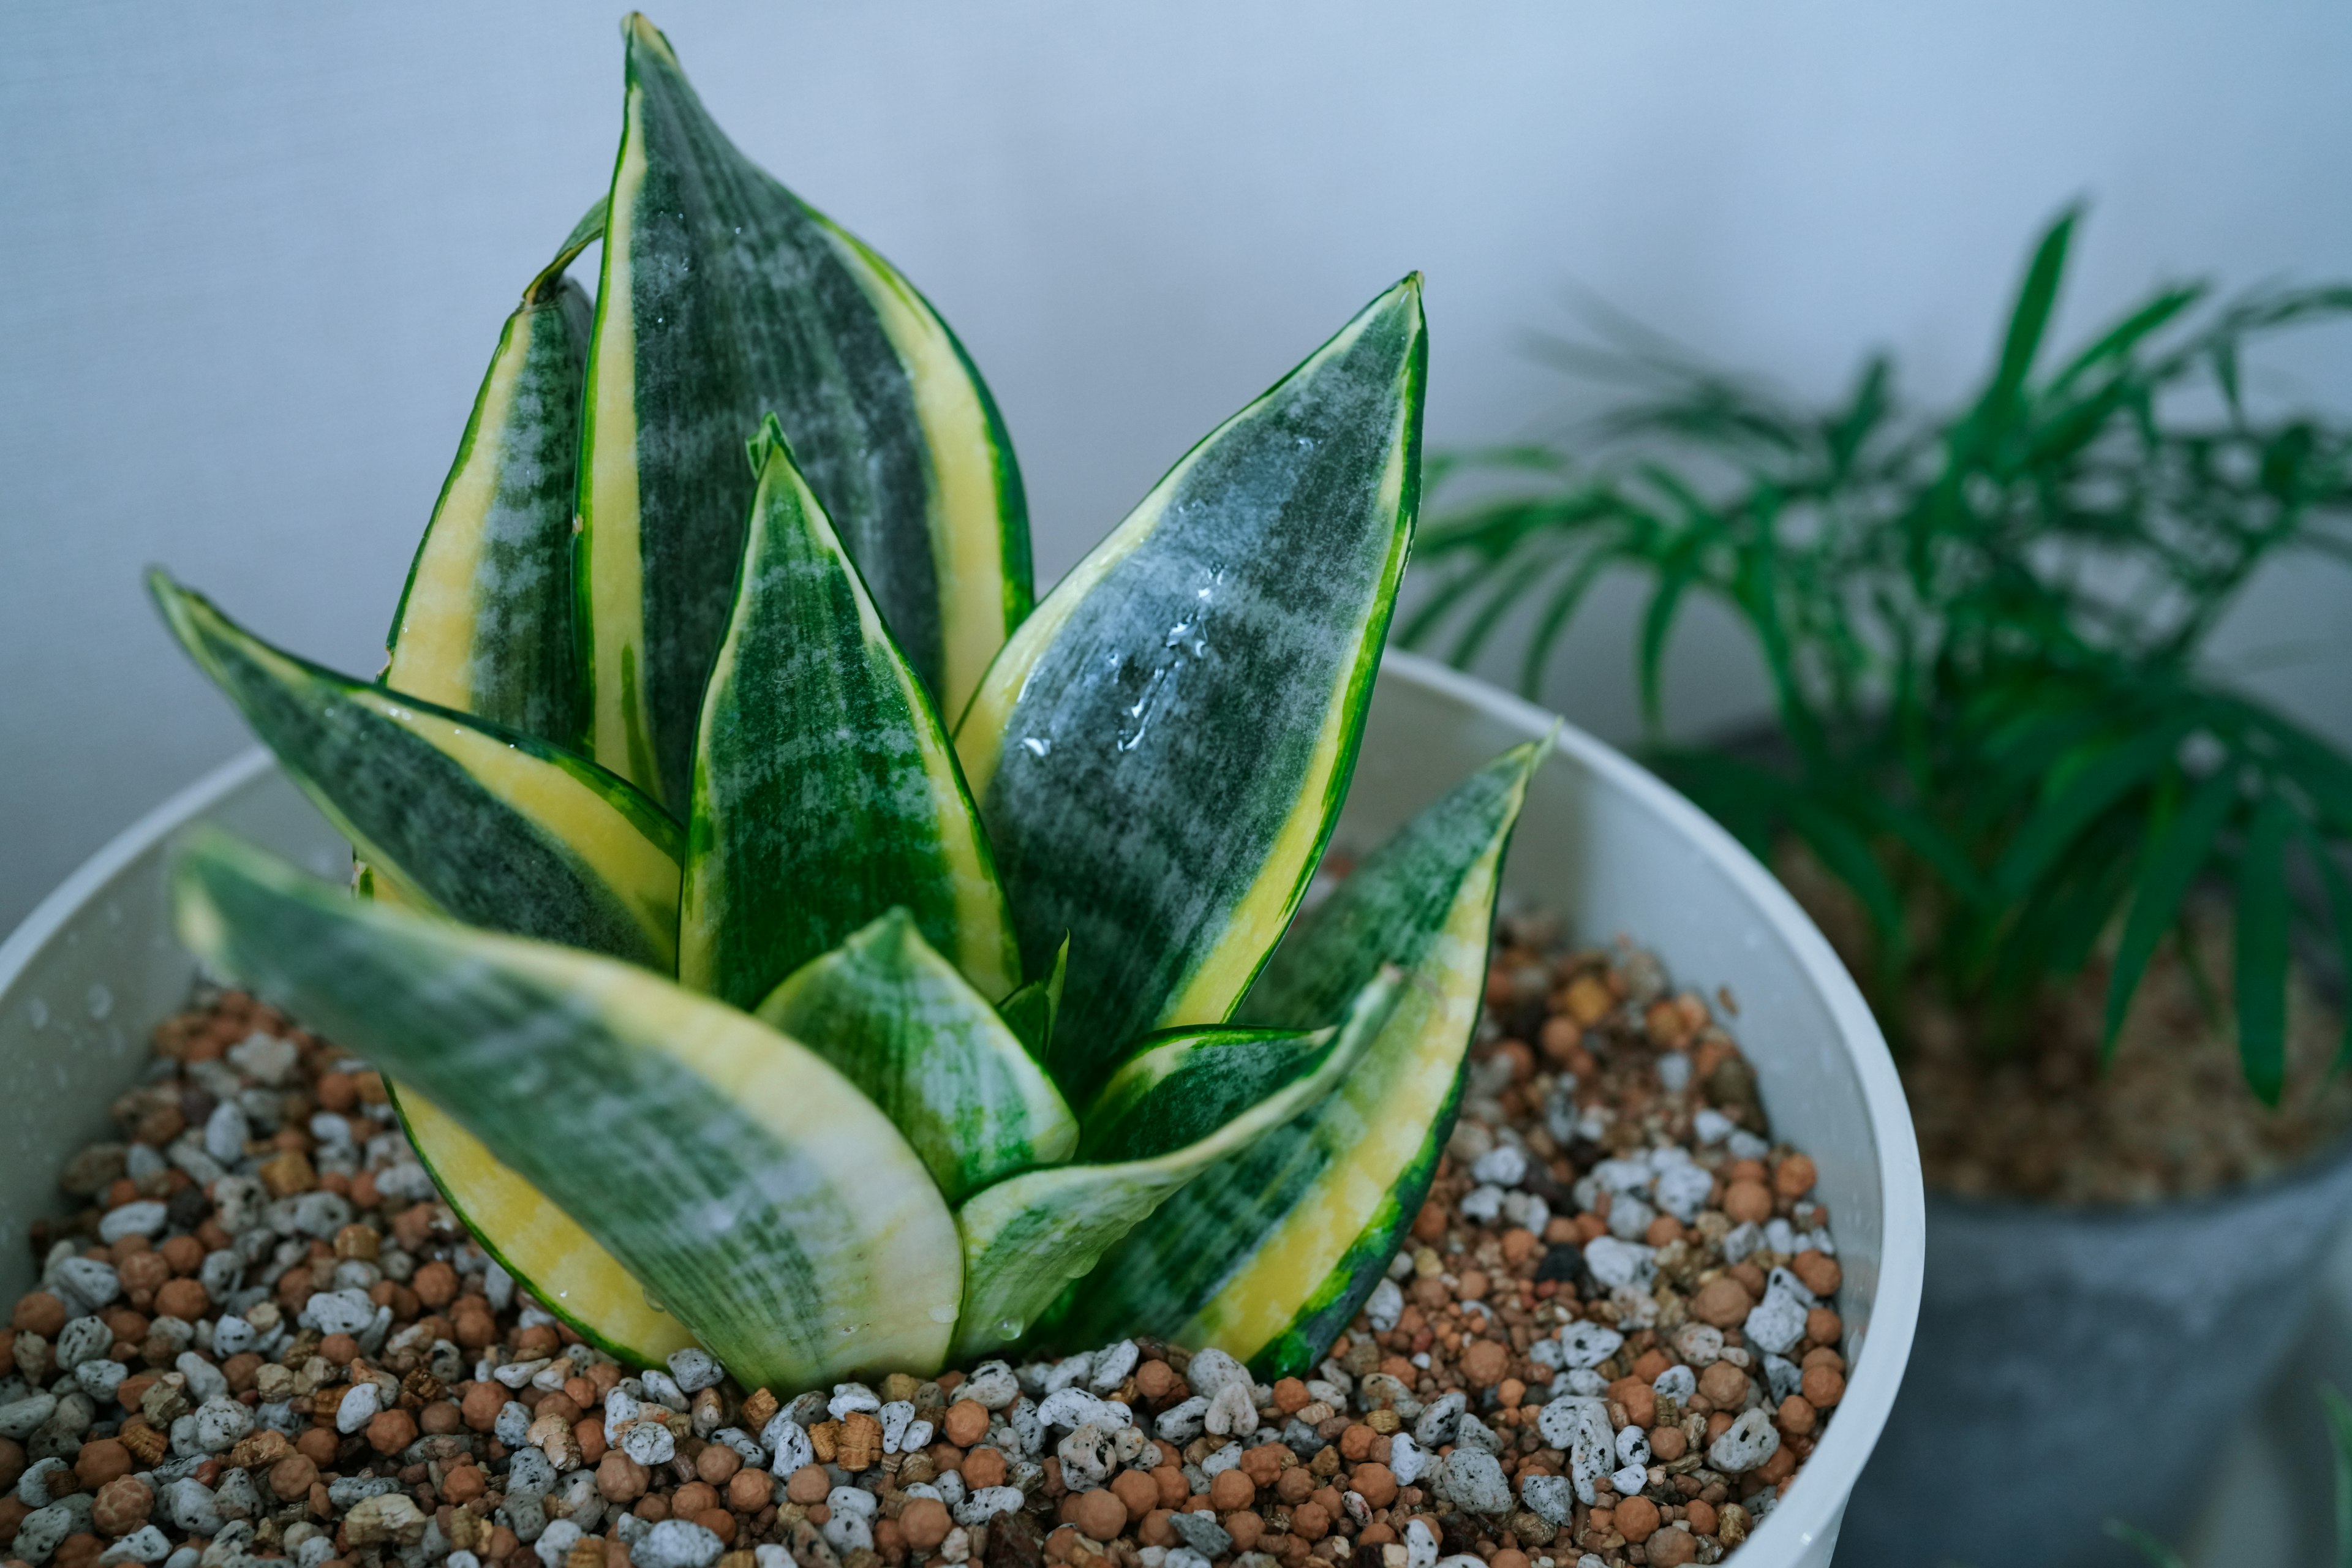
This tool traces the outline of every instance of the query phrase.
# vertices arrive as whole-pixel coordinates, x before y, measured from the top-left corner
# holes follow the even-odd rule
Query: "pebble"
[[[713,1568],[724,1546],[716,1532],[697,1523],[674,1520],[657,1521],[630,1550],[630,1559],[635,1568]]]
[[[1496,1456],[1474,1448],[1458,1448],[1444,1460],[1437,1483],[1440,1492],[1461,1508],[1476,1514],[1497,1514],[1507,1511],[1512,1500],[1509,1487]]]
[[[1751,1470],[1768,1460],[1780,1449],[1781,1439],[1767,1412],[1760,1408],[1745,1411],[1708,1447],[1707,1455],[1711,1467],[1729,1474]]]

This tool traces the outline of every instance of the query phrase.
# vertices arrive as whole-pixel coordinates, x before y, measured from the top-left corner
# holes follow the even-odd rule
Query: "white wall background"
[[[1470,444],[1547,428],[1564,392],[1524,351],[1575,282],[1734,363],[1769,367],[1803,392],[1829,392],[1869,345],[1898,350],[1917,388],[1952,394],[1981,366],[2029,234],[2072,196],[2095,202],[2064,320],[2080,324],[2164,276],[2352,275],[2352,9],[2315,4],[1667,5],[1312,3],[811,5],[666,0],[657,15],[716,113],[751,153],[892,257],[951,319],[992,381],[1023,455],[1045,581],[1064,571],[1188,444],[1409,268],[1430,276],[1433,442]],[[232,715],[170,647],[142,600],[139,568],[160,560],[271,637],[342,668],[372,674],[401,575],[513,294],[606,180],[618,119],[619,48],[610,5],[42,0],[9,6],[0,96],[0,930],[121,824],[246,742]],[[2352,737],[2352,600],[2346,579],[2304,571],[2264,583],[2228,642],[2242,663],[2298,646],[2256,680],[2339,735]],[[1579,634],[1553,700],[1604,735],[1633,731],[1624,601],[1612,601]],[[1736,634],[1701,625],[1679,649],[1669,698],[1694,724],[1743,711],[1758,696]],[[2352,397],[2352,334],[2336,333],[2287,366],[2315,391]]]

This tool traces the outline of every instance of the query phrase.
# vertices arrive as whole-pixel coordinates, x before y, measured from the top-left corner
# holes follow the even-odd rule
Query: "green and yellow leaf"
[[[1152,1029],[1224,1021],[1297,908],[1346,790],[1417,506],[1425,343],[1417,275],[1384,294],[1288,376],[1198,445],[1039,607],[1000,654],[958,729],[957,746],[992,842],[1024,948],[1034,952],[1070,933],[1069,983],[1049,1064],[1067,1090],[1090,1095],[1134,1038]]]
[[[1018,1172],[1066,1160],[1077,1143],[1078,1124],[1056,1089],[995,1008],[924,940],[906,910],[893,910],[785,979],[759,1006],[756,1016],[823,1057],[877,1105],[918,1152],[950,1205]]]
[[[1059,1331],[1076,1343],[1097,1342],[1107,1326],[1228,1351],[1270,1379],[1314,1366],[1372,1289],[1424,1197],[1454,1115],[1463,1065],[1483,997],[1488,939],[1503,858],[1533,770],[1549,742],[1529,743],[1505,753],[1408,824],[1297,925],[1251,993],[1241,1016],[1264,1026],[1292,1026],[1330,1016],[1361,975],[1386,962],[1406,970],[1401,1002],[1338,1089],[1240,1154],[1218,1162],[1134,1229],[1076,1291]]]
[[[1082,1115],[1081,1158],[1100,1160],[1112,1149],[1129,1158],[1183,1146],[1205,1137],[1249,1106],[1260,1102],[1313,1069],[1328,1051],[1328,1032],[1213,1026],[1164,1031],[1145,1038],[1137,1053],[1115,1072]]]
[[[383,686],[568,747],[578,739],[581,721],[573,628],[571,561],[580,415],[593,307],[562,270],[602,230],[602,202],[580,224],[508,320],[395,611]]]
[[[722,635],[752,486],[735,456],[770,409],[779,413],[809,477],[898,643],[948,713],[958,710],[1002,640],[1028,610],[1032,591],[1024,501],[1003,424],[969,358],[929,305],[892,268],[745,159],[706,114],[665,38],[640,16],[624,24],[627,59],[624,133],[611,191],[586,400],[576,580],[593,755],[684,813],[703,679]]]
[[[1055,961],[1046,973],[1018,987],[997,1005],[1000,1014],[1039,1062],[1046,1059],[1066,981],[1069,944],[1066,934],[1055,951]]]
[[[797,468],[772,416],[751,447],[759,480],[730,624],[709,681],[697,747],[679,943],[681,980],[748,1009],[793,973],[896,907],[990,999],[1011,993],[1022,973],[1009,910],[951,743],[921,682],[900,654],[825,513]]]
[[[675,968],[682,834],[663,811],[622,780],[546,742],[334,673],[268,645],[158,571],[149,585],[173,636],[232,700],[305,793],[352,842],[383,896],[474,924],[621,957],[667,973]]]
[[[916,1154],[869,1100],[821,1058],[757,1020],[633,965],[359,902],[259,851],[215,833],[190,846],[174,874],[175,922],[190,951],[416,1088],[569,1214],[749,1386],[807,1387],[879,1367],[927,1369],[940,1363],[955,1318],[961,1278],[954,1222]]]
[[[967,1356],[1019,1341],[1109,1247],[1206,1169],[1240,1152],[1332,1092],[1355,1067],[1399,1004],[1400,981],[1388,973],[1366,985],[1340,1023],[1308,1037],[1312,1068],[1191,1143],[1170,1147],[1162,1129],[1147,1120],[1129,1121],[1122,1136],[1102,1143],[1100,1163],[1034,1171],[992,1186],[965,1204],[956,1214],[964,1250],[965,1293],[954,1353]],[[1175,1095],[1201,1093],[1202,1084],[1170,1085],[1162,1105],[1172,1108]],[[1177,1121],[1190,1125],[1199,1119],[1180,1114]]]

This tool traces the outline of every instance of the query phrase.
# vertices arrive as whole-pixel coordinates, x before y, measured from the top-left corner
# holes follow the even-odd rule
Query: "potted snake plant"
[[[531,275],[501,331],[371,679],[281,650],[160,570],[149,586],[171,634],[268,747],[126,833],[0,948],[0,1091],[43,1114],[11,1148],[10,1220],[54,1179],[59,1088],[98,1099],[136,1068],[137,1016],[186,986],[185,961],[156,956],[166,921],[185,951],[383,1069],[406,1135],[465,1227],[569,1331],[632,1366],[706,1349],[743,1385],[788,1394],[882,1370],[922,1375],[996,1352],[1147,1335],[1232,1354],[1266,1380],[1313,1369],[1384,1274],[1443,1158],[1487,978],[1488,932],[1522,807],[1543,802],[1521,890],[1588,919],[1658,926],[1668,959],[1777,1004],[1757,1024],[1759,1070],[1841,1208],[1854,1375],[1808,1486],[1744,1550],[1759,1567],[1816,1563],[1900,1376],[1916,1286],[1916,1169],[1874,1027],[1812,930],[1727,838],[1621,758],[1522,704],[1383,650],[1419,509],[1426,341],[1418,274],[1382,291],[1278,383],[1202,438],[1049,595],[1034,597],[1022,481],[1003,421],[970,356],[922,295],[879,255],[744,158],[707,114],[662,34],[630,17],[622,138],[610,188]],[[1335,834],[1362,854],[1335,891],[1305,904]],[[106,1005],[51,1006],[71,984]],[[593,296],[572,272],[597,247]]]

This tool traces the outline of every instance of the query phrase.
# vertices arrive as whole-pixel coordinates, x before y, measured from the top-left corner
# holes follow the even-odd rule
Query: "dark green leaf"
[[[2274,794],[2265,795],[2257,806],[2240,858],[2235,931],[2234,989],[2241,1062],[2250,1087],[2265,1104],[2276,1105],[2284,1090],[2285,1065],[2285,1008],[2291,912],[2284,867],[2286,839],[2294,827],[2292,809]]]
[[[2103,1057],[2111,1057],[2132,996],[2159,941],[2179,917],[2184,899],[2209,861],[2217,837],[2239,797],[2238,780],[2234,769],[2224,768],[2200,784],[2186,805],[2169,821],[2156,825],[2140,866],[2136,890],[2110,976],[2101,1047]]]

